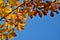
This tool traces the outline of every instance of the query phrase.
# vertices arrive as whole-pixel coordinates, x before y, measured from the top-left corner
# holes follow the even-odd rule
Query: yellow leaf
[[[9,23],[7,24],[8,30],[10,30],[10,24]]]
[[[18,19],[22,20],[22,16],[19,16]]]
[[[16,6],[16,1],[18,0],[8,0],[9,5],[14,6]]]
[[[16,34],[15,34],[13,29],[10,30],[8,36],[9,34],[9,38],[12,38],[16,36]]]
[[[27,18],[25,17],[23,17],[23,20],[27,20]]]
[[[0,4],[5,2],[4,1],[4,0],[0,0]]]
[[[13,32],[11,33],[9,33],[9,38],[11,39],[17,35]]]
[[[8,19],[11,19],[11,14],[9,14],[9,15],[4,18]]]
[[[20,31],[21,30],[20,21],[17,26],[17,30]]]
[[[6,26],[7,26],[7,22],[5,21],[3,25]]]
[[[0,40],[2,40],[2,38],[0,38]]]
[[[13,14],[11,14],[11,18],[14,19],[18,18]]]
[[[21,25],[19,26],[25,26],[25,22],[23,22],[19,24]]]
[[[6,7],[5,10],[6,13],[10,13],[12,10],[12,8],[10,8]]]

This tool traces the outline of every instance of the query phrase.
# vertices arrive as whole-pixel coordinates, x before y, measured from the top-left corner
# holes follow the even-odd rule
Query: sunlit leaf
[[[23,17],[23,20],[27,20],[27,18],[25,17]]]
[[[21,29],[20,23],[18,23],[17,27],[16,27],[19,32]]]
[[[9,4],[9,5],[14,6],[16,6],[16,1],[18,0],[8,0]]]
[[[10,8],[6,7],[5,10],[6,13],[10,13],[12,10],[12,8]]]
[[[6,26],[7,26],[7,22],[5,21],[3,25]]]
[[[11,14],[9,14],[9,15],[4,18],[8,19],[11,19]]]
[[[10,30],[8,36],[9,34],[9,38],[12,38],[16,36],[15,32],[13,31],[15,30]]]
[[[10,30],[10,24],[9,23],[7,24],[8,30]]]

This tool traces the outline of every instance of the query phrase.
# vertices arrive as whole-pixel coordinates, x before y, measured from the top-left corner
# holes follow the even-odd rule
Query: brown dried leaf
[[[54,13],[52,11],[50,14],[51,17],[54,17]]]
[[[41,12],[37,14],[40,15],[38,16],[42,17],[42,13]]]

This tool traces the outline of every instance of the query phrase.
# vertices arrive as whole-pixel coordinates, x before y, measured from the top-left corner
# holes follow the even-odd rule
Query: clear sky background
[[[30,17],[27,17],[29,19],[26,21],[26,24],[24,30],[21,30],[19,33],[17,30],[14,31],[16,32],[17,36],[12,39],[12,40],[60,40],[60,13],[58,15],[56,13],[54,13],[55,15],[53,18],[52,17],[51,18],[49,14],[50,14],[50,11],[49,11],[47,16],[44,16],[41,18],[37,14],[36,17],[34,17],[31,20]],[[60,12],[60,11],[59,12]]]
[[[32,19],[31,20],[29,16],[25,26],[25,29],[20,31],[19,33],[16,29],[15,31],[17,35],[14,39],[13,37],[13,40],[60,40],[60,14],[57,15],[56,13],[55,16],[53,18],[49,16],[50,11],[49,11],[47,16],[43,16],[41,19],[38,15],[36,17],[32,17],[34,18]]]

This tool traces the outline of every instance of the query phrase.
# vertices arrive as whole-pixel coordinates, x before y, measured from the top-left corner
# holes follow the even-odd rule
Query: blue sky
[[[19,33],[15,28],[15,31],[17,35],[17,36],[12,39],[13,40],[60,40],[60,14],[56,15],[58,14],[54,13],[55,14],[53,18],[49,16],[50,12],[51,11],[49,11],[47,16],[43,16],[41,19],[37,14],[35,18],[34,16],[31,20],[30,17],[26,17],[29,19],[26,21],[26,24],[24,30],[21,30]],[[59,12],[60,12],[60,11],[59,10]]]
[[[30,17],[27,17],[28,19],[25,26],[25,29],[20,31],[19,33],[16,29],[15,31],[17,35],[14,39],[13,37],[13,40],[60,40],[60,14],[57,15],[55,12],[55,16],[53,18],[49,16],[50,11],[49,11],[47,16],[43,16],[41,19],[37,14],[35,18],[34,16],[33,19],[30,19]]]

